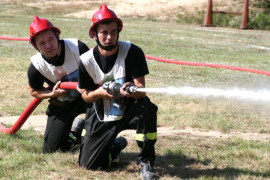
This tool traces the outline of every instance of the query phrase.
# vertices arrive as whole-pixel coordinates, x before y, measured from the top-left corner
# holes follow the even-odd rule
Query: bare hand
[[[115,97],[106,91],[108,90],[104,89],[102,86],[100,87],[96,90],[96,92],[100,98],[103,98],[109,100]]]
[[[67,93],[69,91],[67,90],[60,89],[60,85],[61,81],[58,81],[53,88],[51,92],[51,97],[58,97]]]

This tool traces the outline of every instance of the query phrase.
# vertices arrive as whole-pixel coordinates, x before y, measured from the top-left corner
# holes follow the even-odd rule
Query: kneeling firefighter
[[[118,134],[125,129],[132,129],[136,130],[136,140],[137,144],[140,149],[138,156],[141,166],[141,175],[143,179],[154,179],[156,176],[154,168],[155,156],[155,145],[157,138],[157,106],[150,101],[145,92],[133,91],[126,91],[126,86],[134,86],[141,88],[145,88],[145,76],[149,73],[144,53],[141,48],[127,41],[119,41],[119,34],[123,28],[122,20],[117,17],[116,14],[105,5],[101,5],[98,11],[95,12],[92,18],[92,24],[88,35],[95,40],[97,44],[94,48],[85,53],[81,57],[81,62],[79,66],[79,87],[81,91],[83,99],[88,103],[93,103],[93,107],[88,108],[86,122],[85,126],[86,132],[84,139],[81,145],[79,160],[79,165],[87,169],[106,169],[110,167],[112,161],[128,143],[123,137],[117,138]],[[104,88],[103,83],[112,82],[121,84],[120,92],[115,94],[110,92],[108,88]]]

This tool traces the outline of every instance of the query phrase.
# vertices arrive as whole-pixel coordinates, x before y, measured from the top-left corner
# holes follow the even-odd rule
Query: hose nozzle
[[[107,90],[109,94],[114,95],[119,94],[120,92],[120,88],[123,86],[119,83],[113,82],[107,82],[103,84],[103,88]]]
[[[137,92],[138,87],[134,85],[130,85],[125,87],[125,91],[131,94]]]
[[[113,82],[107,82],[103,84],[103,88],[107,90],[108,93],[112,95],[116,95],[120,93],[120,90],[122,86],[120,83],[115,82],[111,81]],[[124,90],[128,93],[132,94],[133,93],[137,92],[138,87],[134,85],[129,85],[127,86],[126,86]]]

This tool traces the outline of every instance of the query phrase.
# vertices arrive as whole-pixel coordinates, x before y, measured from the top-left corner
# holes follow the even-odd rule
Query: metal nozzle
[[[103,88],[107,90],[109,94],[116,95],[114,94],[119,94],[120,92],[120,88],[122,87],[120,83],[110,82],[105,83],[103,84]]]
[[[137,92],[138,87],[133,85],[129,86],[126,86],[125,91],[131,94]]]
[[[107,90],[108,92],[109,93],[113,95],[119,94],[120,92],[120,90],[122,86],[120,83],[112,82],[107,82],[103,84],[103,88]],[[126,86],[124,90],[129,93],[131,94],[137,92],[138,87],[134,85],[130,85]]]

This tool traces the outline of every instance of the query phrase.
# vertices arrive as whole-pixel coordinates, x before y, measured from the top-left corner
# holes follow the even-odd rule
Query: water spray
[[[137,91],[141,92],[156,93],[170,95],[178,95],[176,94],[185,95],[190,95],[202,97],[214,97],[233,98],[242,99],[256,101],[270,101],[270,91],[268,90],[261,90],[255,91],[236,88],[228,89],[208,88],[191,87],[187,86],[176,88],[177,87],[158,88],[138,88]]]
[[[155,93],[169,95],[190,95],[202,97],[214,97],[233,98],[249,100],[256,101],[270,101],[270,91],[266,90],[253,91],[236,88],[230,89],[206,88],[193,87],[185,86],[177,88],[176,87],[156,88],[140,88],[134,85],[129,85],[131,86],[126,86],[125,91],[132,94],[133,93],[138,92]],[[108,82],[103,84],[103,88],[107,90],[110,94],[115,95],[120,93],[120,88],[123,86],[119,83],[113,82]]]

